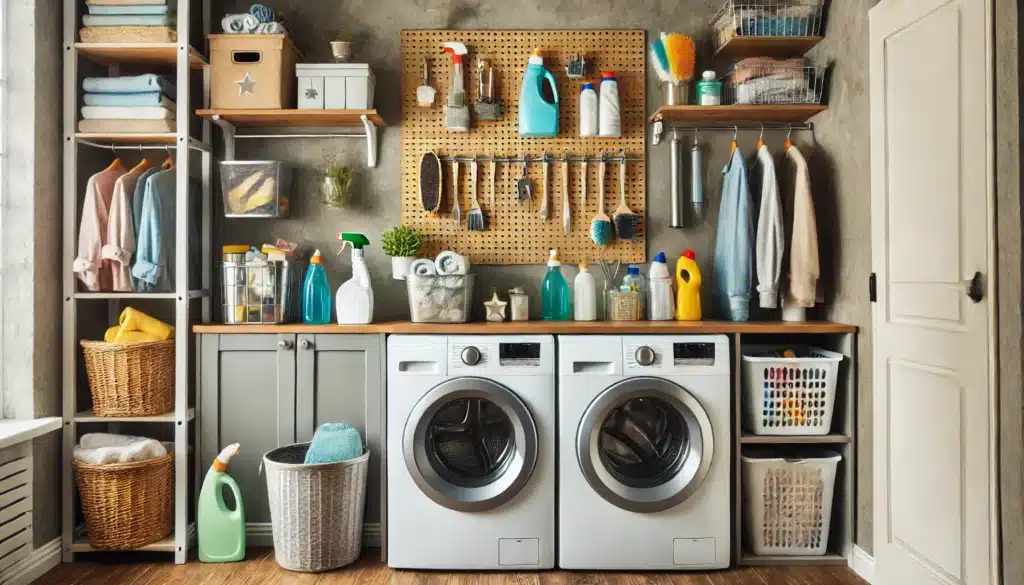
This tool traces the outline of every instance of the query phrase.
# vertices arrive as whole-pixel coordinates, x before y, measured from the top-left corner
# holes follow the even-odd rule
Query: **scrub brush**
[[[651,61],[654,67],[656,73],[662,83],[672,82],[673,80],[667,55],[663,39],[658,38],[652,42],[651,51]]]
[[[614,214],[614,221],[616,234],[620,239],[627,240],[634,240],[636,236],[637,217],[629,208],[626,202],[626,159],[624,151],[623,154],[620,169],[620,203]]]
[[[599,246],[607,246],[611,241],[613,233],[611,219],[605,214],[604,207],[604,179],[606,171],[606,163],[602,152],[600,164],[599,185],[599,210],[597,215],[593,218],[591,226],[591,239]]]
[[[664,48],[666,53],[670,71],[674,81],[690,81],[694,75],[696,51],[694,40],[690,37],[676,33],[670,33],[663,37]]]
[[[487,221],[484,215],[477,198],[478,172],[478,165],[475,157],[470,163],[471,176],[470,187],[470,208],[467,219],[469,231],[481,232],[486,230]]]
[[[423,210],[429,213],[437,213],[441,200],[442,169],[440,160],[435,152],[425,152],[421,158],[419,179],[420,199]]]

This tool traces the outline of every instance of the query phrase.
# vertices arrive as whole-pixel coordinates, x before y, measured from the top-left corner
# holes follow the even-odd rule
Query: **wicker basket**
[[[93,402],[93,411],[96,416],[152,416],[166,413],[174,409],[175,353],[174,340],[125,344],[88,341],[81,341],[88,380]]]
[[[173,454],[143,462],[94,465],[77,461],[73,462],[89,543],[93,548],[118,550],[140,548],[164,538],[172,532],[174,460]]]

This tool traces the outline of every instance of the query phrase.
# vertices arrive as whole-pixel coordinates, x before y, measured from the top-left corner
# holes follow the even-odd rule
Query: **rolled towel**
[[[150,316],[136,309],[129,307],[124,310],[120,315],[119,322],[123,331],[138,331],[147,333],[156,337],[160,340],[172,339],[174,336],[174,328],[161,321]]]
[[[352,425],[340,423],[325,423],[318,427],[307,451],[304,463],[308,465],[313,464],[335,463],[349,460],[361,456],[364,452],[362,439],[358,430]]]
[[[463,275],[468,274],[469,268],[469,262],[466,257],[451,251],[443,251],[437,257],[435,261],[437,274],[446,276],[451,275]]]
[[[136,76],[106,77],[88,77],[84,79],[82,84],[84,91],[91,93],[100,93],[104,94],[111,93],[118,94],[161,91],[165,95],[170,97],[176,95],[176,89],[173,84],[161,76],[153,74],[144,74]]]
[[[157,337],[148,333],[137,331],[122,331],[122,326],[115,326],[110,328],[105,332],[104,341],[108,343],[132,343],[162,341]]]
[[[287,34],[287,31],[283,24],[279,22],[270,22],[268,23],[262,23],[258,25],[254,31],[254,34]]]
[[[252,34],[260,23],[256,17],[248,13],[242,14],[229,14],[222,18],[221,24],[224,32],[230,34]]]
[[[437,275],[437,268],[433,260],[427,259],[416,259],[410,266],[410,274],[414,274],[420,276],[432,276]]]
[[[273,9],[265,5],[259,3],[251,5],[249,12],[261,23],[269,23],[275,21],[275,13]]]

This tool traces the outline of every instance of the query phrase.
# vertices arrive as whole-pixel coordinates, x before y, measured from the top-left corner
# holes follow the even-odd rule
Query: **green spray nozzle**
[[[371,244],[366,236],[362,234],[353,232],[342,232],[337,234],[337,238],[343,242],[341,250],[337,253],[341,254],[345,250],[346,246],[351,245],[353,249],[361,250],[365,246]]]

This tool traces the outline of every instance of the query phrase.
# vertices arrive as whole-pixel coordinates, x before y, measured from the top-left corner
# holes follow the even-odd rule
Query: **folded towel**
[[[275,13],[273,9],[265,5],[259,3],[251,5],[249,13],[255,16],[260,23],[270,23],[275,21]]]
[[[174,14],[165,14],[161,15],[84,15],[82,18],[83,25],[87,27],[120,26],[167,26],[174,25],[176,21]]]
[[[230,34],[250,34],[254,32],[256,28],[260,23],[256,17],[248,13],[242,14],[229,14],[222,18],[221,24],[224,32]]]
[[[81,110],[83,119],[118,120],[155,120],[168,119],[175,116],[175,112],[159,106],[139,106],[135,107],[129,106],[122,107],[106,106],[84,106]]]
[[[115,94],[150,92],[159,91],[170,98],[176,95],[176,89],[173,83],[161,76],[153,74],[144,74],[136,76],[108,77],[88,77],[83,80],[83,90],[90,93]]]
[[[139,93],[86,93],[83,97],[84,105],[89,106],[158,106],[166,108],[171,111],[176,111],[176,105],[172,100],[164,96],[159,92],[141,92]]]
[[[364,452],[362,439],[357,429],[352,425],[340,423],[325,423],[318,427],[307,451],[304,462],[306,465],[314,464],[335,463],[349,460],[361,456]]]
[[[255,34],[287,34],[287,31],[283,24],[279,22],[271,22],[267,23],[260,23],[253,32]]]
[[[141,5],[122,5],[118,6],[100,5],[88,5],[88,13],[92,15],[160,15],[169,13],[169,7],[165,4],[151,4],[147,5],[143,4]]]
[[[101,27],[84,27],[79,30],[80,41],[87,43],[124,43],[147,42],[175,42],[177,38],[176,28],[165,26],[161,27],[149,26],[123,26],[117,27],[103,26]]]
[[[79,132],[88,133],[127,134],[142,133],[162,133],[175,132],[176,122],[173,118],[166,120],[81,120],[78,124]]]
[[[173,339],[174,335],[174,328],[161,321],[131,307],[127,307],[121,314],[119,320],[120,325],[123,331],[141,331],[155,336],[161,340]]]
[[[437,275],[437,268],[433,260],[427,259],[416,259],[410,266],[410,274],[415,274],[421,276],[432,276]]]
[[[437,270],[437,274],[446,276],[449,275],[463,275],[468,274],[469,268],[469,262],[466,257],[451,251],[444,251],[437,256],[435,263]]]
[[[90,433],[83,436],[80,444],[75,446],[73,450],[73,456],[76,461],[93,464],[103,464],[139,462],[166,456],[168,452],[167,447],[159,441],[147,438],[103,433]]]
[[[148,333],[136,331],[122,331],[121,326],[114,326],[107,329],[104,336],[104,341],[108,343],[132,343],[162,341],[156,336]]]
[[[89,6],[115,6],[138,5],[161,5],[166,4],[167,0],[87,0],[86,4]]]

